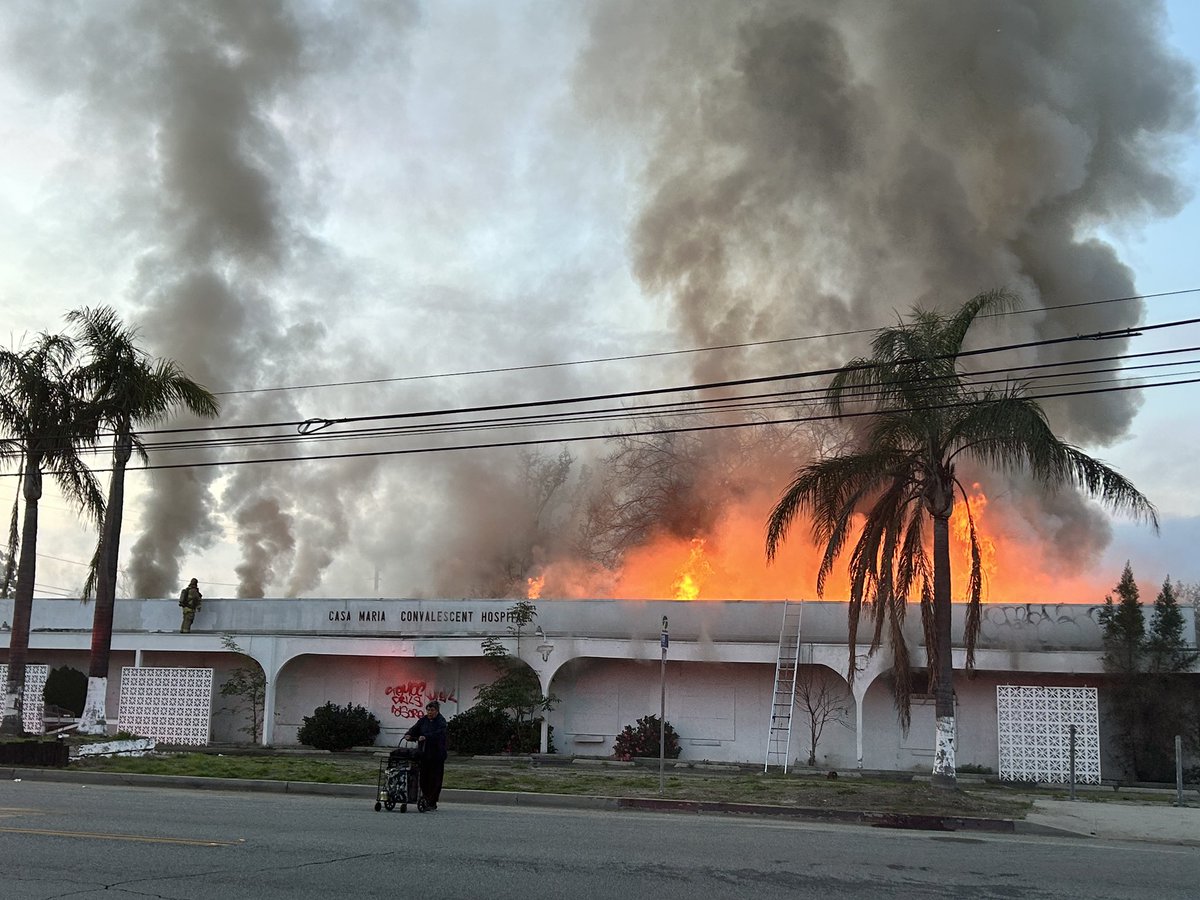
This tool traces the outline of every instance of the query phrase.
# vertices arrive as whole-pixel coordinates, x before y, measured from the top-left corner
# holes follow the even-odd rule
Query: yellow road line
[[[88,832],[0,827],[0,833],[82,838],[185,845],[196,846],[235,846],[243,841],[231,841],[162,837],[114,833]]]

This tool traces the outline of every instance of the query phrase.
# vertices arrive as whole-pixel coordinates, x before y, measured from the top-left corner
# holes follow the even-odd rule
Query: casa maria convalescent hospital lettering
[[[330,609],[328,613],[328,622],[341,622],[409,624],[489,624],[505,623],[512,620],[512,613],[508,610],[483,610],[439,609],[432,610],[416,609],[387,610],[383,609]]]

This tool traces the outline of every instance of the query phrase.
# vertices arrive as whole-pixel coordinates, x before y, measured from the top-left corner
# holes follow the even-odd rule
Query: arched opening
[[[773,665],[668,659],[665,676],[666,696],[666,719],[680,736],[681,760],[731,761],[762,758],[774,672]],[[659,714],[662,672],[659,661],[587,656],[572,658],[554,673],[552,691],[561,701],[549,715],[559,752],[581,756],[611,757],[617,733],[643,716]]]

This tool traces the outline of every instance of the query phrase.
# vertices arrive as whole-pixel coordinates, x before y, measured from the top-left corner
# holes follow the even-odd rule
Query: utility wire
[[[824,402],[824,388],[648,404],[631,407],[604,407],[592,410],[459,420],[451,423],[423,423],[301,435],[288,434],[160,442],[145,445],[152,453],[292,444],[314,441],[346,441],[408,436],[426,436],[505,428],[539,427],[596,422],[626,421],[653,416],[690,416],[737,412],[754,412],[803,405],[817,405]],[[1151,375],[1133,376],[1135,372],[1167,369],[1200,364],[1200,357],[1183,360],[1143,364],[1136,366],[1095,368],[1032,375],[1019,379],[1028,386],[1040,382],[1042,387],[1066,387],[1081,383],[1099,384],[1126,381],[1131,377],[1155,377]],[[972,386],[987,383],[986,375],[1076,365],[1084,361],[1069,363],[1052,363],[976,373],[962,379],[963,385]],[[867,401],[881,397],[878,391],[864,388],[842,395],[850,401]],[[1082,376],[1110,375],[1118,373],[1128,377],[1078,382]]]
[[[77,596],[77,591],[57,586],[34,583],[35,590],[40,590],[44,592],[50,592],[56,596],[71,597]]]
[[[394,377],[259,388],[252,388],[213,392],[217,396],[224,396],[395,383],[513,372],[551,369],[614,362],[628,361],[731,350],[868,334],[878,331],[877,327],[756,341],[752,341],[673,350],[554,362]],[[1179,290],[1021,309],[983,314],[980,319],[1001,317],[1184,295],[1200,292],[1200,288]]]
[[[650,417],[668,418],[738,412],[749,413],[823,403],[824,388],[802,389],[717,398],[690,399],[634,406],[612,406],[583,411],[537,413],[528,415],[466,419],[448,423],[430,422],[301,435],[259,435],[146,443],[146,450],[156,452],[282,445],[313,441],[345,441],[407,436],[428,436],[522,427],[551,427],[572,424],[638,420]],[[1132,366],[1113,366],[1082,369],[1078,367],[1090,364],[1170,356],[1200,350],[1195,346],[1175,349],[1089,358],[976,371],[960,376],[964,386],[988,383],[992,375],[1014,376],[1018,373],[1032,373],[1018,379],[1028,386],[1040,382],[1043,388],[1065,387],[1080,384],[1100,384],[1130,380],[1126,378],[1079,382],[1081,376],[1119,373],[1128,376],[1137,371],[1155,370],[1195,364],[1197,360],[1189,359]],[[877,400],[879,393],[865,386],[857,390],[842,393],[847,402]],[[92,453],[107,452],[97,448]]]
[[[874,410],[846,412],[784,418],[767,421],[742,421],[672,428],[657,428],[617,433],[590,434],[468,444],[285,457],[269,457],[144,465],[134,471],[163,470],[185,468],[193,469],[288,462],[301,462],[337,459],[351,459],[536,446],[548,444],[560,444],[684,433],[692,433],[845,419],[877,415]],[[1031,400],[1055,399],[1197,384],[1200,378],[1188,378],[1148,385],[1125,385],[1028,395]],[[963,403],[927,407],[933,409],[955,408]],[[97,468],[96,472],[111,471]]]
[[[180,428],[145,430],[141,435],[196,433],[206,433],[274,427],[296,427],[304,434],[311,434],[335,424],[430,417],[588,403],[676,393],[724,389],[741,386],[826,376],[845,371],[863,371],[876,367],[871,362],[853,366],[839,366],[788,373],[677,386],[520,402],[453,408],[438,408],[416,411],[332,418],[314,417],[307,419],[219,426],[197,426]],[[1185,326],[1200,322],[1200,317],[1142,326],[1029,341],[963,351],[954,356],[960,358],[1079,342],[1129,338],[1153,330]]]
[[[90,564],[41,553],[36,553],[35,555],[40,558],[48,559],[79,566],[90,568]]]
[[[296,427],[308,435],[332,425],[358,421],[373,421],[394,418],[415,418],[544,406],[577,404],[607,400],[615,400],[669,393],[683,393],[830,375],[848,368],[841,366],[777,375],[652,389],[518,403],[459,408],[435,409],[421,411],[328,419],[322,418],[276,422],[264,422],[219,426],[200,426],[166,429],[152,429],[139,432],[143,436],[162,434],[207,433],[285,427]],[[975,349],[958,353],[958,358],[1088,340],[1117,339],[1134,336],[1148,331],[1194,324],[1200,319],[1188,319],[1091,334],[1069,336]],[[1069,304],[1049,309],[1117,302],[1139,299],[1200,292],[1199,288],[1187,290]],[[870,364],[854,367],[858,369],[870,368]]]
[[[559,398],[551,400],[481,406],[458,409],[430,410],[418,412],[344,418],[339,420],[322,420],[321,428],[334,424],[415,418],[420,417],[459,415],[466,413],[499,411],[584,403],[609,399],[620,399],[668,393],[766,383],[845,371],[847,366],[830,369],[815,370],[811,373],[792,373],[787,375],[733,380],[676,388],[657,389],[596,395],[579,398]],[[958,357],[992,353],[1085,340],[1099,340],[1129,337],[1146,331],[1197,323],[1200,319],[1190,319],[1144,326],[1135,333],[1126,328],[1116,331],[1039,340],[961,352]],[[799,401],[794,398],[786,402],[787,392],[757,396],[714,399],[703,401],[676,401],[656,406],[668,409],[684,407],[691,403],[708,403],[707,412],[721,411],[722,406],[732,408],[731,404],[739,404],[743,410],[751,408],[746,405],[751,400],[771,399],[769,406],[794,405]],[[253,459],[238,461],[221,461],[172,464],[155,464],[135,468],[148,469],[173,468],[188,465],[196,466],[246,464],[270,461],[283,461],[282,456],[268,459]],[[419,433],[436,434],[448,429],[454,432],[467,430],[464,422],[452,422],[447,425],[437,426],[427,424],[416,429]],[[566,418],[559,416],[563,424],[576,424],[589,416],[596,418],[602,411],[575,411]],[[346,458],[361,455],[384,455],[407,452],[433,452],[440,448],[412,448],[405,450],[368,452],[359,454],[340,454]],[[632,409],[622,409],[617,417],[623,419],[643,417],[655,406]],[[533,443],[552,443],[558,441],[601,439],[618,435],[600,435],[538,440]],[[556,420],[548,413],[526,418],[534,420],[525,424],[533,425],[554,425]],[[1076,364],[1073,360],[1014,369],[1019,371],[1043,367],[1059,368]],[[1141,389],[1191,382],[1175,381],[1160,385],[1131,385],[1110,389],[1115,390]],[[217,431],[229,429],[214,428],[210,429],[171,429],[152,433],[186,433],[198,431]],[[338,432],[330,435],[321,435],[322,439],[350,439],[356,435]],[[490,424],[511,427],[521,423],[514,420],[493,420]],[[335,458],[340,455],[323,455],[286,458],[295,460]],[[230,430],[254,427],[262,428],[270,425],[260,424],[256,426],[230,426]],[[815,394],[817,389],[805,389],[791,394]],[[513,442],[502,442],[485,446],[511,446]],[[278,438],[259,438],[259,443],[269,443]],[[679,430],[705,430],[715,426],[705,426]],[[1155,351],[1161,355],[1187,351]],[[873,368],[875,364],[852,367],[863,369]],[[308,437],[316,432],[302,433],[301,437]],[[776,422],[799,421],[792,419],[776,420]],[[1044,393],[1045,398],[1058,395]],[[1099,393],[1105,391],[1089,391],[1085,393]],[[972,373],[966,373],[965,377],[971,377]],[[397,435],[403,431],[392,431]],[[1100,357],[1106,359],[1121,357]],[[735,427],[728,424],[721,427]]]

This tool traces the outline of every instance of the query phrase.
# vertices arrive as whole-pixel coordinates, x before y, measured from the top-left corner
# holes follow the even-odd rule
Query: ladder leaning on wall
[[[785,600],[780,634],[764,766],[764,773],[773,765],[780,766],[785,774],[788,770],[790,758],[790,743],[800,649],[800,635],[803,607],[803,601],[793,602]]]

